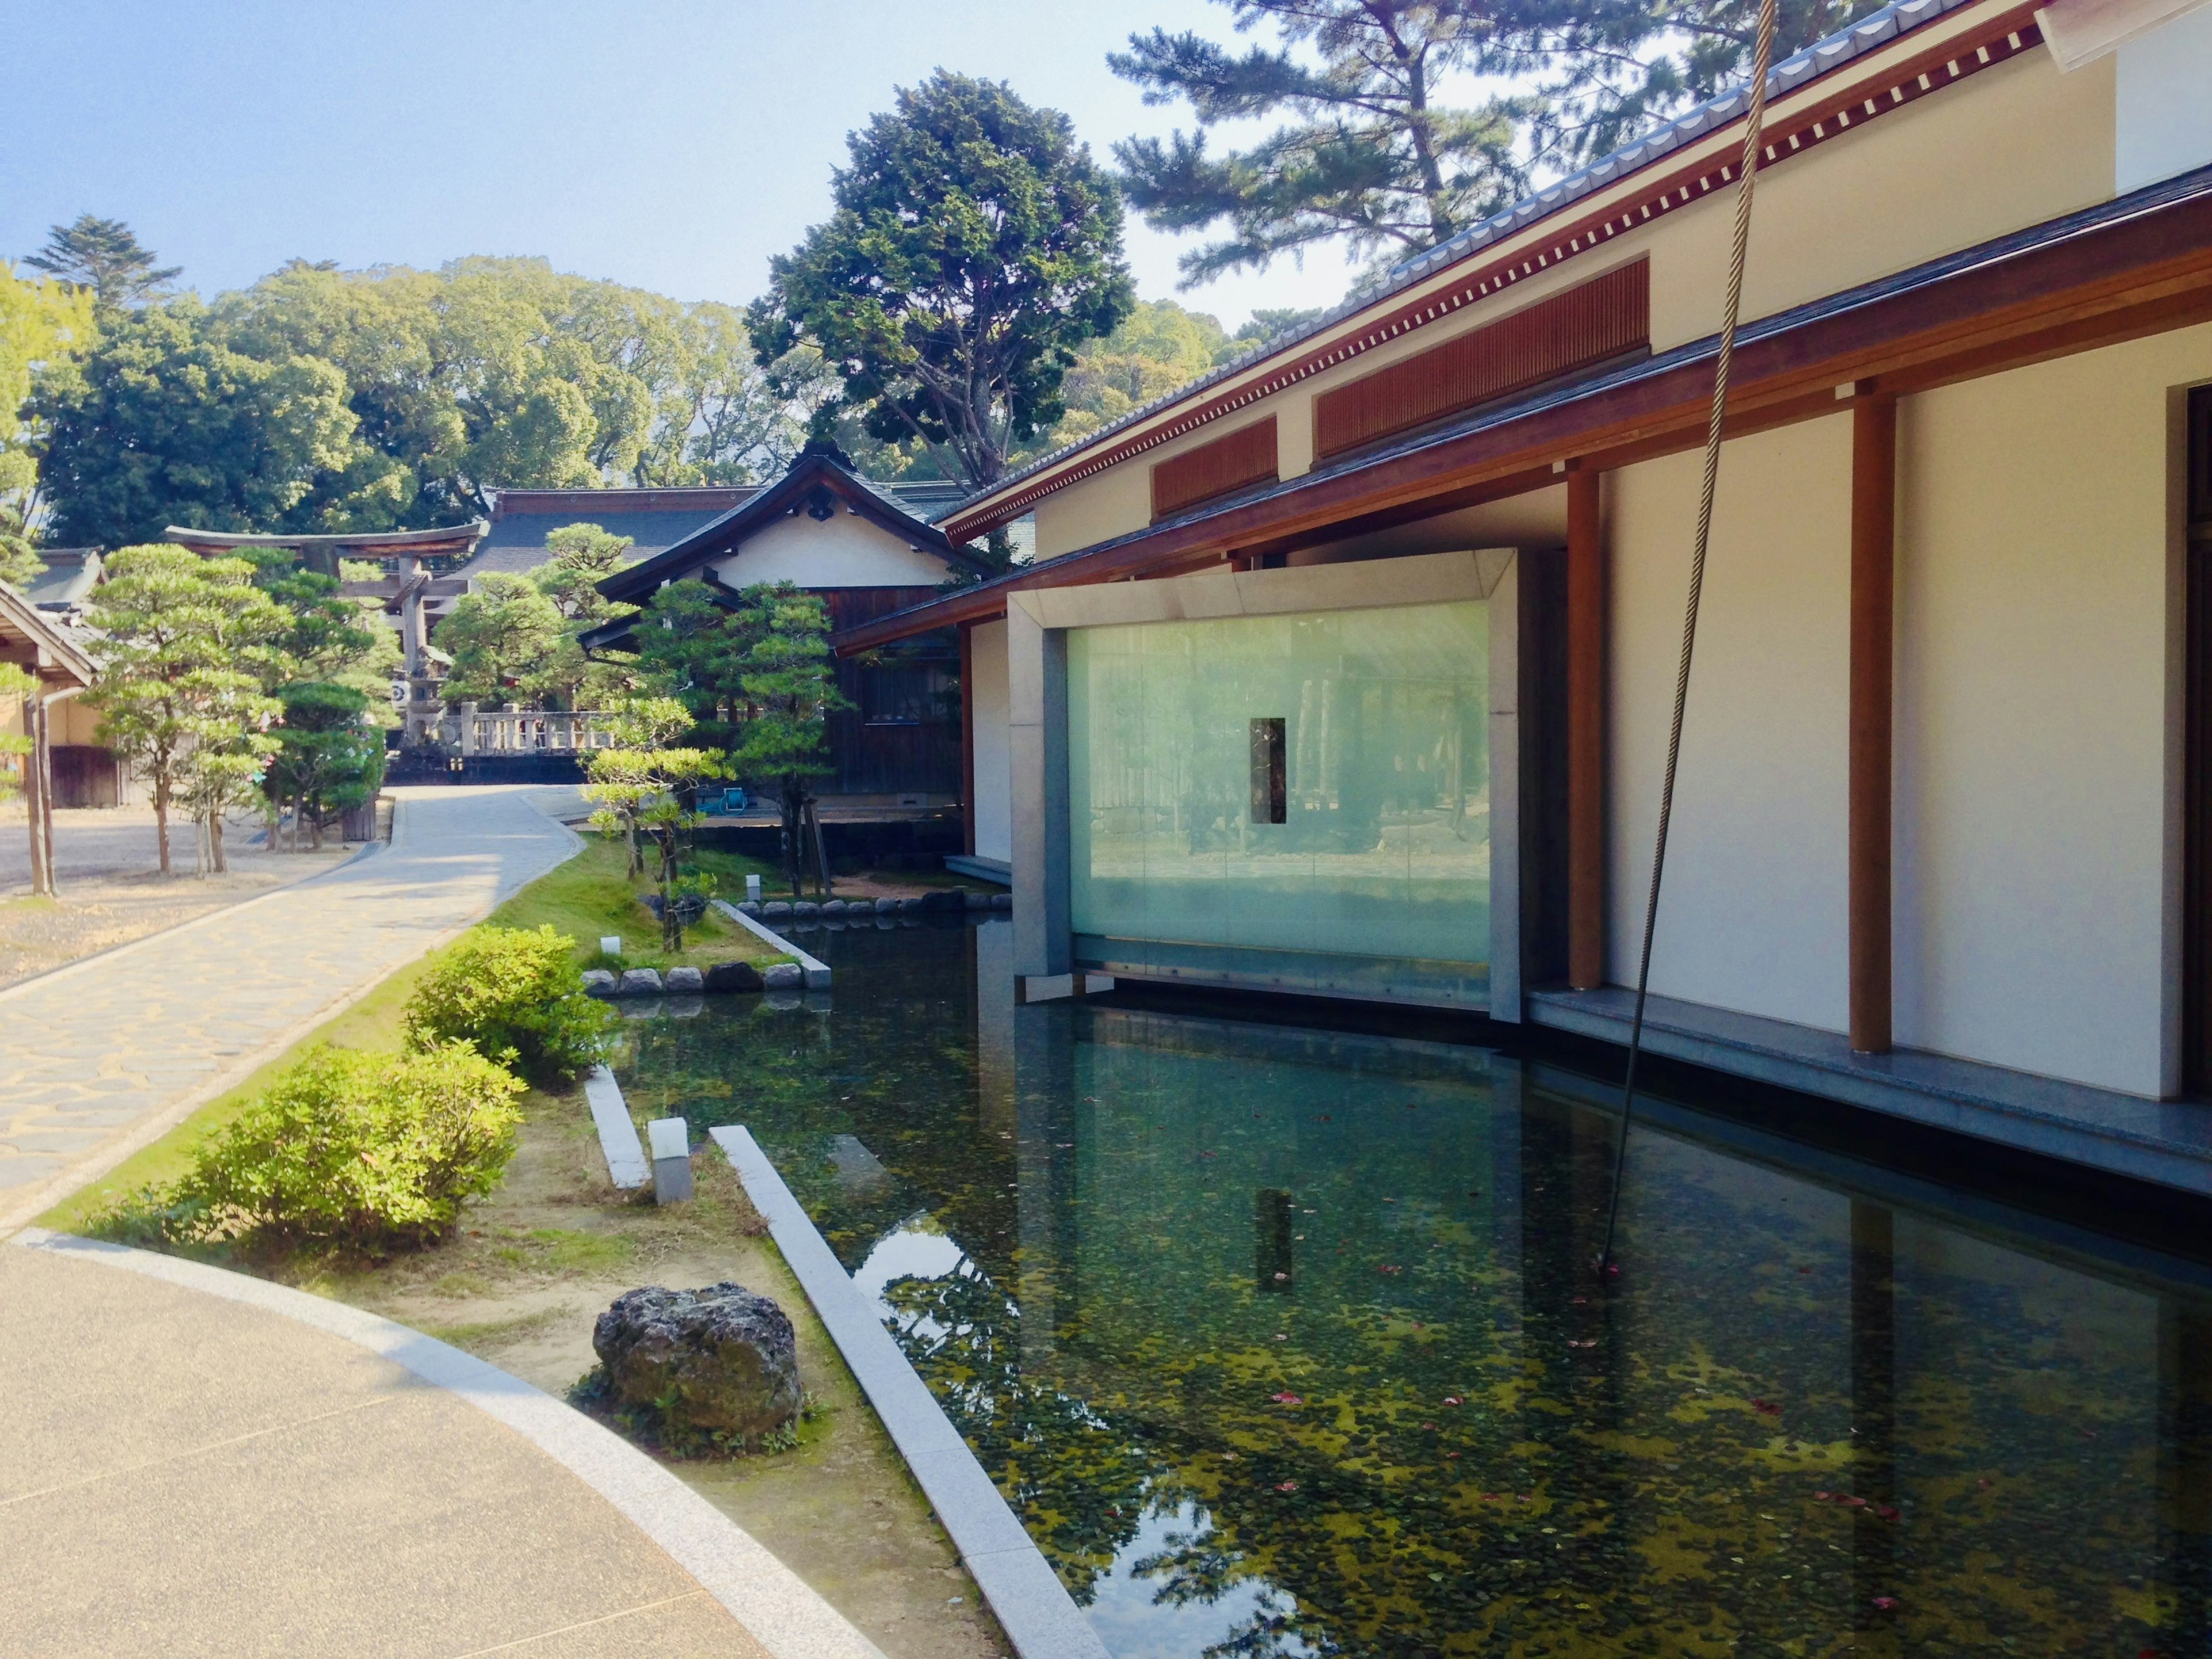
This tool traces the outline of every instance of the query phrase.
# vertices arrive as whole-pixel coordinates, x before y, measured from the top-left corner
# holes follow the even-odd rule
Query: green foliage
[[[559,699],[573,692],[574,685],[560,684],[556,658],[563,634],[563,617],[556,605],[529,576],[493,571],[478,579],[475,590],[461,598],[437,629],[437,644],[452,657],[453,665],[444,684],[444,694],[451,702],[527,702],[542,696]]]
[[[52,502],[55,539],[111,546],[156,540],[170,523],[206,529],[261,531],[302,527],[296,514],[324,474],[346,466],[359,422],[348,405],[345,377],[329,362],[305,355],[267,362],[232,349],[223,329],[190,296],[106,319],[88,356],[44,375],[31,406],[46,428],[41,486]]]
[[[604,832],[623,834],[629,850],[629,875],[641,873],[641,840],[651,839],[661,857],[659,876],[664,948],[674,954],[683,949],[682,929],[675,902],[682,890],[680,860],[684,833],[698,822],[686,799],[702,781],[730,775],[723,758],[706,750],[677,745],[673,740],[690,729],[692,718],[682,702],[670,697],[632,699],[617,708],[612,726],[615,747],[591,751],[584,759],[588,781],[582,793],[596,807],[591,822]]]
[[[33,552],[27,528],[30,501],[37,483],[36,431],[21,416],[37,376],[88,345],[94,331],[92,295],[53,282],[25,281],[0,261],[0,581],[19,588],[26,586],[46,568]]]
[[[1081,341],[1109,332],[1129,311],[1134,295],[1121,252],[1121,209],[1113,184],[1076,140],[1066,116],[1027,106],[1006,86],[939,71],[920,87],[899,90],[896,107],[849,139],[850,163],[832,174],[836,212],[791,253],[772,259],[770,291],[748,313],[757,350],[764,363],[811,343],[843,382],[839,406],[859,415],[866,431],[884,442],[916,442],[940,454],[951,472],[980,487],[1003,475],[1014,447],[1048,429],[1061,417],[1060,380]]]
[[[25,264],[50,274],[71,289],[88,294],[103,315],[147,301],[166,292],[182,267],[157,268],[154,252],[143,247],[125,222],[100,218],[87,213],[69,226],[51,226],[46,246],[24,260]]]
[[[465,1201],[495,1188],[514,1152],[524,1084],[466,1042],[452,1041],[395,1057],[321,1048],[285,1071],[258,1101],[197,1149],[191,1169],[176,1182],[134,1193],[93,1221],[87,1231],[127,1243],[173,1244],[245,1238],[343,1246],[372,1252],[436,1238],[452,1224]]]
[[[636,607],[609,599],[599,591],[598,584],[629,563],[633,538],[614,535],[594,524],[579,522],[550,532],[544,544],[553,557],[530,577],[563,618],[560,639],[542,678],[566,688],[572,708],[605,708],[635,691],[632,657],[620,653],[604,659],[586,659],[580,636],[611,621],[635,614]]]
[[[434,1053],[463,1040],[493,1057],[506,1056],[534,1082],[572,1079],[597,1062],[617,1017],[607,1006],[587,996],[572,956],[575,943],[549,926],[530,930],[484,927],[472,930],[438,958],[418,982],[404,1012],[404,1031],[411,1050]]]
[[[0,724],[0,804],[6,803],[22,793],[27,758],[34,746],[30,738]],[[40,683],[33,675],[13,663],[0,662],[0,707],[15,705],[40,693]]]
[[[1079,347],[1061,388],[1067,413],[1038,449],[1054,447],[1079,439],[1206,373],[1240,348],[1212,315],[1187,310],[1172,301],[1138,301],[1127,319],[1109,335]]]
[[[276,748],[262,784],[272,803],[293,807],[295,824],[308,827],[314,846],[320,848],[323,830],[331,822],[374,798],[385,776],[385,745],[380,728],[369,719],[372,700],[353,686],[309,682],[284,686],[278,693],[283,720],[273,734]]]
[[[1241,31],[1271,23],[1280,43],[1238,53],[1191,32],[1131,36],[1129,52],[1109,55],[1113,71],[1142,87],[1148,104],[1188,100],[1201,130],[1160,138],[1128,138],[1115,146],[1128,199],[1154,228],[1175,232],[1225,226],[1225,234],[1180,258],[1186,288],[1240,268],[1265,269],[1275,257],[1342,238],[1356,255],[1428,248],[1516,198],[1528,180],[1515,149],[1528,100],[1496,96],[1471,109],[1441,101],[1442,87],[1459,72],[1504,73],[1514,63],[1498,39],[1498,9],[1462,4],[1367,3],[1367,0],[1225,0]],[[1209,154],[1206,128],[1279,117],[1289,118],[1247,150]]]
[[[180,546],[157,544],[125,548],[108,562],[109,580],[92,596],[90,618],[102,634],[102,674],[85,701],[100,713],[103,742],[132,762],[153,785],[161,870],[170,872],[169,812],[182,787],[193,782],[190,757],[197,751],[234,757],[267,753],[274,745],[259,730],[282,709],[261,688],[282,673],[280,641],[291,619],[284,609],[254,584],[252,567],[242,559],[201,559]]]

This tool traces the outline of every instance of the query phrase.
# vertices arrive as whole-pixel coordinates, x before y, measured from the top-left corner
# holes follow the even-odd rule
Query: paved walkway
[[[331,872],[0,993],[0,1233],[23,1224],[230,1085],[389,974],[487,912],[499,899],[569,856],[574,841],[543,808],[569,805],[574,791],[518,787],[428,787],[400,791],[394,839]]]
[[[161,1655],[183,1659],[350,1659],[355,1655],[416,1659],[883,1659],[880,1653],[763,1548],[672,1474],[579,1413],[481,1361],[360,1311],[198,1265],[30,1232],[0,1253],[0,1651],[27,1656]]]

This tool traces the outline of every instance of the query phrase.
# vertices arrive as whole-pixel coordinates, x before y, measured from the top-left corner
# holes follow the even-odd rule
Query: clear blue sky
[[[0,257],[19,258],[82,211],[123,219],[204,294],[244,284],[291,258],[429,266],[471,253],[544,255],[561,269],[695,299],[749,301],[764,284],[767,262],[826,213],[829,168],[844,158],[844,136],[935,66],[1008,81],[1026,100],[1065,110],[1102,161],[1115,138],[1188,123],[1183,107],[1149,108],[1103,63],[1132,31],[1161,24],[1234,39],[1225,8],[1200,0],[814,0],[813,4],[735,0],[375,0],[327,5],[276,0],[9,0],[5,140],[0,143]],[[1327,304],[1343,292],[1345,267],[1329,255],[1176,296],[1236,327],[1253,307]],[[1179,241],[1132,223],[1128,252],[1146,297],[1173,295]]]

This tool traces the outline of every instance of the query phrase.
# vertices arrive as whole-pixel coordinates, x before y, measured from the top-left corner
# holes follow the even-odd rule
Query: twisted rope
[[[1761,0],[1747,121],[1740,168],[1731,256],[1705,452],[1700,500],[1641,952],[1623,1099],[1623,1111],[1599,1273],[1605,1277],[1610,1269],[1646,1010],[1656,921],[1668,839],[1686,702],[1709,547],[1734,347],[1738,324],[1776,20],[1776,0]]]

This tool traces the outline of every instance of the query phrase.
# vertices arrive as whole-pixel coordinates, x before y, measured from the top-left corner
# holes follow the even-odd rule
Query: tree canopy
[[[88,343],[93,329],[91,294],[53,281],[25,281],[3,262],[0,262],[0,581],[23,586],[44,568],[33,553],[26,531],[38,482],[34,429],[24,415],[36,374]]]
[[[1134,293],[1121,251],[1121,211],[1114,183],[1076,140],[1066,116],[1025,104],[1007,86],[939,71],[848,139],[850,162],[833,173],[834,213],[790,253],[772,259],[769,291],[748,313],[757,355],[765,363],[811,344],[840,380],[842,393],[823,413],[854,412],[869,434],[885,443],[914,442],[939,455],[949,474],[981,487],[1002,477],[1017,447],[1050,429],[1063,412],[1060,386],[1082,341],[1110,332],[1130,311]]]

